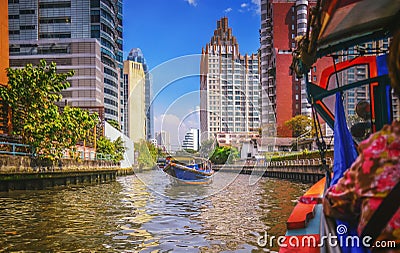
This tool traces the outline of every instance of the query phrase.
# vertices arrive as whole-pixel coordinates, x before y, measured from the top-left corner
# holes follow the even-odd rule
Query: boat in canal
[[[350,1],[340,0],[318,0],[316,6],[310,11],[307,32],[298,42],[298,47],[294,50],[292,68],[298,78],[305,78],[308,98],[313,110],[314,125],[317,130],[317,142],[321,155],[322,167],[325,171],[325,178],[313,185],[298,201],[287,221],[287,231],[279,252],[368,252],[368,249],[360,247],[342,247],[329,245],[325,239],[328,234],[337,236],[341,238],[357,234],[349,230],[344,233],[339,228],[346,228],[337,221],[323,216],[322,201],[325,190],[342,176],[345,169],[349,167],[352,161],[348,156],[347,148],[351,145],[357,146],[358,142],[368,137],[369,134],[378,131],[386,124],[390,124],[393,120],[393,113],[391,87],[387,64],[389,52],[387,48],[362,48],[363,43],[390,38],[400,26],[400,0],[354,0]],[[355,124],[348,129],[343,107],[342,95],[349,92],[353,92],[359,87],[365,87],[369,95],[369,100],[365,101],[355,109],[357,114],[362,121]],[[335,139],[334,164],[332,171],[326,164],[325,153],[326,147],[319,124],[320,117],[334,130]],[[333,65],[322,71],[318,83],[313,83],[308,74],[317,59],[323,57],[333,57]],[[368,74],[364,79],[346,83],[340,83],[338,76],[350,69],[356,70],[356,66],[364,66]],[[346,163],[346,168],[335,165],[340,162]],[[341,136],[348,136],[347,132],[352,135],[347,139],[340,140]],[[391,45],[397,49],[400,45]]]
[[[163,169],[164,172],[171,176],[172,179],[176,182],[186,184],[207,184],[211,182],[214,173],[211,162],[207,159],[197,157],[187,156],[181,156],[179,157],[167,157],[166,160],[165,166]]]
[[[157,162],[156,163],[158,168],[163,169],[165,166],[166,162],[166,158],[162,157],[158,157],[157,160]]]

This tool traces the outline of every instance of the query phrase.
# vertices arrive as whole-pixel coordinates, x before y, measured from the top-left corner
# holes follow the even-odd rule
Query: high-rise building
[[[368,42],[362,45],[355,46],[342,51],[339,54],[338,60],[343,61],[355,59],[359,55],[370,55],[387,53],[388,51],[391,39],[387,38],[381,40]],[[344,107],[347,118],[356,115],[356,108],[357,104],[363,101],[369,101],[370,97],[369,85],[366,85],[353,89],[343,92]],[[338,73],[339,83],[353,83],[358,81],[365,80],[369,78],[370,74],[366,65],[357,65]],[[398,119],[400,115],[399,108],[399,99],[394,95],[392,96],[393,114],[393,118]]]
[[[124,100],[124,105],[126,117],[124,120],[126,123],[124,127],[124,131],[129,138],[135,142],[146,139],[146,119],[145,96],[145,76],[143,67],[143,63],[126,60],[124,63],[124,86],[127,87],[126,92],[126,100]]]
[[[171,146],[170,133],[166,131],[159,131],[161,132],[156,132],[156,139],[159,146],[159,147],[163,149],[164,151],[169,152],[171,151]]]
[[[71,70],[75,70],[75,76],[69,79],[72,86],[63,92],[63,103],[98,111],[105,120],[113,119],[120,123],[120,90],[123,86],[122,75],[123,71],[122,32],[122,0],[68,0],[40,1],[20,0],[18,1],[8,1],[9,15],[10,67],[21,67],[29,63],[35,64],[41,59],[56,62],[60,72]]]
[[[274,0],[261,0],[261,21],[260,38],[261,46],[260,50],[261,54],[261,76],[262,96],[261,103],[263,135],[267,136],[273,134],[268,131],[275,128],[271,127],[276,124],[278,127],[278,135],[287,135],[287,129],[284,129],[284,122],[288,120],[292,117],[299,114],[310,115],[311,111],[307,99],[305,79],[297,79],[294,75],[290,75],[289,68],[292,62],[292,50],[297,47],[295,37],[304,35],[307,30],[307,18],[310,7],[315,6],[317,1],[313,0],[290,0],[286,1]],[[364,100],[369,100],[368,86],[364,86],[344,93],[344,102],[345,111],[348,116],[354,115],[357,103]],[[353,58],[361,53],[356,48],[363,48],[364,55],[368,50],[383,49],[387,49],[389,44],[389,39],[366,43],[365,45],[350,48],[340,54],[349,56],[340,56],[337,60],[342,61]],[[367,78],[369,74],[366,70],[365,66],[360,65],[338,74],[340,83],[351,83]],[[318,60],[312,67],[308,75],[309,80],[314,83],[318,83],[322,71],[327,67],[333,65],[333,59],[330,57],[325,57]],[[399,117],[399,110],[398,99],[394,98],[393,103],[393,113],[395,118]]]
[[[9,52],[8,29],[8,15],[7,0],[0,0],[0,4],[3,8],[0,9],[0,85],[6,86],[8,81],[7,76],[6,68],[10,67],[9,66]],[[8,133],[7,124],[7,111],[4,106],[5,105],[0,101],[0,134]]]
[[[200,114],[201,136],[202,140],[210,139],[215,137],[217,133],[252,132],[258,133],[260,122],[259,102],[260,96],[259,69],[259,60],[257,54],[243,55],[239,54],[239,46],[237,42],[236,37],[232,35],[232,30],[228,25],[228,18],[225,17],[217,21],[217,29],[215,30],[210,42],[202,50],[202,54],[200,70],[201,74],[200,81]]]
[[[184,139],[182,143],[182,148],[186,150],[187,149],[189,149],[197,151],[199,150],[200,142],[199,129],[190,129],[185,135]]]
[[[299,114],[310,115],[311,111],[307,99],[305,83],[304,79],[298,79],[290,73],[290,66],[292,62],[292,52],[296,45],[296,37],[305,35],[307,27],[307,18],[309,7],[316,4],[316,0],[290,0],[286,1],[274,0],[261,0],[261,18],[260,41],[261,45],[260,49],[261,55],[261,88],[262,86],[261,100],[262,122],[263,136],[271,136],[276,128],[279,136],[291,135],[283,125],[286,121]],[[312,82],[317,83],[321,71],[327,66],[332,65],[332,60],[329,58],[324,58],[319,60],[313,67],[310,75]]]
[[[133,48],[129,53],[127,59],[128,60],[136,62],[142,63],[145,76],[145,93],[146,127],[146,136],[148,140],[152,139],[154,136],[153,111],[153,107],[151,103],[152,91],[152,83],[151,74],[149,73],[149,69],[144,57],[144,56],[140,48]],[[126,94],[124,89],[124,100],[128,99],[127,98],[125,94]],[[124,118],[126,117],[125,115],[127,112],[124,107]]]

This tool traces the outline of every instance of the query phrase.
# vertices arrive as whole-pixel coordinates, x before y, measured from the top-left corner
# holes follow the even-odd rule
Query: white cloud
[[[224,13],[228,13],[232,11],[233,9],[229,7],[230,8],[225,9],[224,12]]]
[[[198,0],[184,0],[187,2],[191,5],[193,6],[197,6],[197,2],[196,1]]]
[[[261,4],[261,0],[252,0],[252,3],[257,5],[258,6],[262,5]]]
[[[261,1],[262,0],[251,0],[251,3],[247,3],[245,2],[240,5],[239,13],[240,12],[242,13],[247,12],[252,12],[258,15],[260,15],[261,11],[260,7]]]
[[[181,121],[176,115],[172,114],[162,114],[164,115],[159,115],[154,118],[154,124],[156,133],[157,132],[164,131],[169,133],[170,137],[170,145],[171,143],[173,149],[177,149],[176,148],[180,143],[180,139],[182,139],[182,134],[179,130],[179,126],[181,125]]]
[[[165,131],[169,133],[170,137],[170,143],[172,147],[172,150],[176,150],[180,148],[185,135],[191,128],[199,128],[199,114],[193,109],[191,112],[181,118],[174,114],[167,114],[157,115],[154,119],[155,132]]]
[[[253,0],[251,1],[255,6],[256,4],[256,14],[261,14],[261,0]]]

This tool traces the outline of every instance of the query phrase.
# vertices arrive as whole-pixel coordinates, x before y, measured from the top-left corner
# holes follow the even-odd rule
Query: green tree
[[[114,155],[115,152],[113,142],[108,138],[104,136],[100,136],[97,140],[96,151],[97,153],[101,153],[103,155],[110,155],[110,156]]]
[[[113,141],[114,149],[115,154],[113,160],[115,162],[119,162],[124,159],[124,154],[127,149],[124,145],[124,142],[121,137],[118,137],[117,139]]]
[[[310,131],[310,129],[314,130],[313,127],[312,120],[310,117],[303,115],[298,115],[285,122],[285,126],[289,128],[292,132],[293,137],[297,137],[306,133],[309,132],[309,137],[312,136],[314,131]]]
[[[155,148],[154,145],[147,141],[143,140],[140,141],[134,144],[135,149],[139,154],[138,159],[137,157],[139,167],[152,167],[156,165],[157,157],[158,153],[159,153],[158,149]]]
[[[114,162],[119,162],[123,160],[125,151],[127,150],[121,137],[119,137],[113,141],[112,141],[108,138],[104,136],[100,136],[97,141],[97,143],[96,152],[100,153],[106,156],[109,155],[111,160]]]
[[[347,121],[347,125],[351,127],[352,126],[358,123],[366,121],[364,119],[355,114],[356,115],[349,115],[346,120]]]
[[[11,109],[12,113],[12,118],[13,134],[20,136],[25,143],[30,143],[32,138],[26,131],[25,127],[28,123],[49,120],[48,117],[53,117],[56,113],[58,109],[54,102],[60,101],[62,97],[60,91],[69,87],[71,83],[67,82],[67,78],[73,76],[73,71],[65,73],[56,73],[56,64],[52,63],[48,66],[45,60],[41,60],[38,66],[34,66],[28,63],[25,68],[7,69],[8,82],[8,86],[0,86],[0,96]]]
[[[119,131],[121,131],[121,127],[119,123],[115,120],[111,119],[107,120],[107,121],[111,126],[115,128]]]
[[[237,149],[233,147],[229,146],[223,146],[221,147],[217,146],[214,151],[210,158],[211,162],[217,164],[219,164],[232,163],[234,159],[238,158],[239,157],[239,153]]]
[[[37,153],[45,158],[53,160],[61,158],[65,149],[73,149],[79,141],[87,140],[90,130],[94,128],[98,121],[98,117],[97,114],[90,114],[89,111],[66,106],[61,114],[56,107],[49,110],[44,110],[39,115],[41,116],[41,120],[28,122],[25,124],[24,129],[26,136],[30,136],[30,139],[26,142],[35,148]]]
[[[66,73],[56,73],[56,63],[48,64],[42,59],[37,67],[29,63],[25,68],[17,69],[8,68],[7,73],[9,82],[7,87],[0,86],[0,96],[11,109],[12,115],[13,134],[21,137],[23,143],[27,144],[33,147],[35,153],[39,155],[43,158],[48,158],[53,161],[62,157],[62,151],[66,149],[75,147],[78,141],[82,141],[86,139],[90,129],[94,128],[98,121],[98,114],[92,114],[79,108],[65,107],[62,114],[55,102],[60,101],[62,97],[60,92],[70,86],[66,78],[73,76],[73,71]]]
[[[148,141],[146,141],[146,144],[152,159],[152,160],[156,161],[158,156],[160,156],[162,152],[161,153],[161,149],[158,148],[150,142]]]

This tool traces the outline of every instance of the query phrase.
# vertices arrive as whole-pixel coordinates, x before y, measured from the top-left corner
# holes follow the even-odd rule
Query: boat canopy
[[[306,74],[316,59],[327,55],[368,41],[375,40],[391,36],[394,30],[400,28],[400,0],[318,0],[317,5],[311,10],[309,18],[309,26],[305,36],[299,39],[298,47],[295,51],[293,66],[298,77]]]
[[[311,67],[319,58],[326,56],[338,57],[337,52],[367,42],[392,36],[396,30],[400,28],[400,0],[318,0],[316,6],[311,8],[307,30],[305,35],[299,37],[297,47],[293,53],[293,61],[291,67],[299,78],[306,77],[308,99],[329,126],[333,129],[334,115],[333,108],[334,100],[333,95],[337,92],[341,92],[358,87],[368,86],[371,115],[370,119],[372,132],[378,131],[384,124],[390,123],[392,119],[390,85],[385,55],[377,56],[371,56],[363,55],[359,49],[359,56],[340,63],[335,62],[333,66],[323,70],[318,83],[313,83],[308,80],[308,74]],[[354,83],[339,83],[338,79],[332,78],[342,71],[364,65],[368,74],[364,80],[358,80]]]

